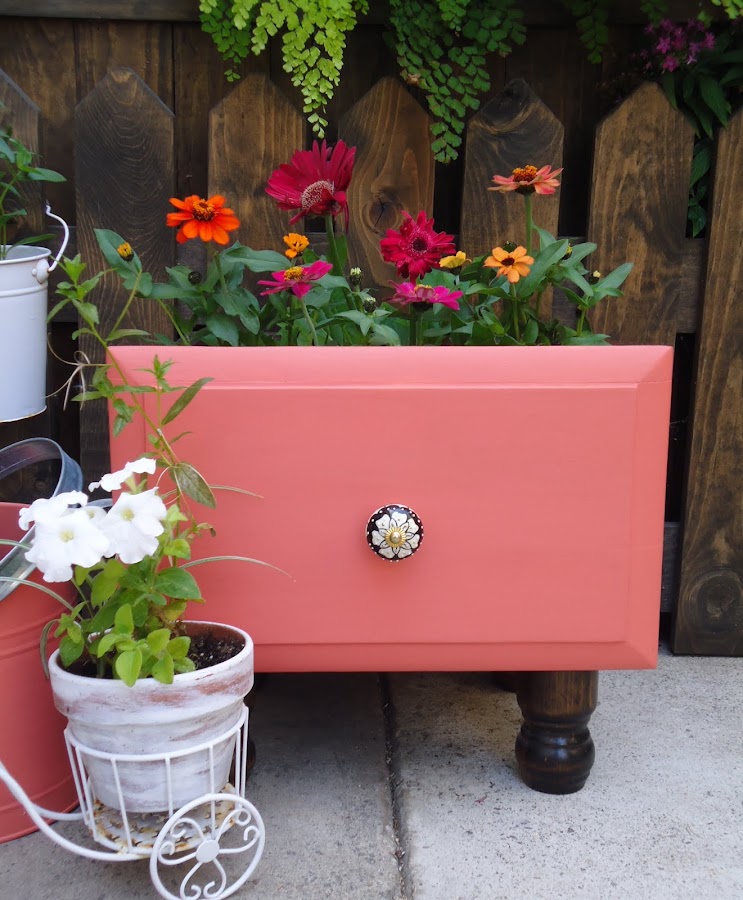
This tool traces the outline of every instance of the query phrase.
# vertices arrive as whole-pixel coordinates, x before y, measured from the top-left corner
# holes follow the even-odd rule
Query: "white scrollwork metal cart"
[[[100,752],[87,747],[66,731],[65,738],[80,808],[76,813],[60,813],[47,810],[33,803],[21,786],[0,762],[0,779],[23,806],[40,831],[64,849],[91,859],[118,862],[148,858],[151,879],[156,890],[165,900],[220,900],[234,894],[252,874],[262,855],[265,839],[265,828],[258,810],[245,797],[247,767],[248,710],[243,708],[239,721],[218,737],[188,750],[165,754],[135,756]],[[156,812],[137,812],[127,809],[121,786],[127,764],[152,763],[154,778],[163,778],[167,787],[168,809]],[[174,758],[199,754],[211,780],[211,791],[178,808],[174,808],[171,766]],[[87,766],[91,758],[108,765],[118,798],[117,807],[104,805],[96,798]],[[106,847],[106,851],[87,848],[68,840],[45,821],[81,821],[89,830],[94,841]],[[234,747],[234,784],[218,785],[214,784],[214,759],[226,742]]]

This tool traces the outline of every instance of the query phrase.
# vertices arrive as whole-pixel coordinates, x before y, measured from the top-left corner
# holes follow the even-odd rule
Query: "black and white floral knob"
[[[411,556],[419,549],[423,536],[423,529],[421,521],[414,511],[406,506],[397,504],[380,507],[369,518],[366,531],[368,545],[379,556],[390,561],[398,561]]]

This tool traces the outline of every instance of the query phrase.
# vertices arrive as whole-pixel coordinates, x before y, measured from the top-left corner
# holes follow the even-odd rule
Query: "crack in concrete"
[[[387,768],[388,782],[392,811],[392,820],[395,850],[400,878],[400,900],[413,900],[414,890],[409,864],[407,848],[408,844],[403,812],[403,794],[399,763],[399,745],[397,739],[397,728],[395,707],[392,698],[388,674],[381,673],[378,678],[384,726],[385,742],[385,759]]]

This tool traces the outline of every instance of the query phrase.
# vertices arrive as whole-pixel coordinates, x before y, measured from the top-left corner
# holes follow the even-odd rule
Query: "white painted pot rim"
[[[176,674],[172,684],[164,684],[151,677],[137,680],[131,688],[120,680],[111,678],[96,678],[71,672],[64,668],[59,657],[59,650],[55,650],[48,661],[55,694],[61,700],[69,690],[76,691],[84,688],[85,695],[93,704],[86,709],[85,717],[90,722],[98,719],[104,724],[133,712],[137,722],[140,703],[157,703],[159,696],[166,700],[168,694],[180,693],[198,685],[202,688],[201,697],[210,697],[212,705],[222,705],[215,696],[203,691],[203,685],[211,681],[223,680],[226,672],[230,670],[240,670],[248,666],[252,674],[254,648],[252,638],[240,628],[222,623],[199,621],[189,621],[184,624],[216,628],[240,637],[245,642],[242,650],[234,656],[213,666],[190,672]],[[181,715],[177,708],[163,706],[161,722],[166,723],[172,715],[177,717]],[[224,706],[234,702],[234,697],[224,696]],[[198,705],[198,697],[194,696],[194,703]],[[68,716],[64,709],[59,710]]]
[[[0,266],[12,265],[14,263],[26,263],[32,261],[36,261],[51,256],[51,250],[39,246],[29,245],[23,245],[19,246],[11,246],[6,259],[0,259]]]

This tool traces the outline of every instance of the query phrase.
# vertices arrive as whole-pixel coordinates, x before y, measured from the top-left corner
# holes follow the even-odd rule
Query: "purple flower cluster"
[[[708,30],[704,23],[697,19],[690,20],[684,25],[676,24],[667,18],[656,25],[649,24],[644,31],[651,41],[651,49],[640,52],[640,58],[645,64],[645,71],[649,73],[659,66],[662,72],[672,72],[680,68],[696,64],[700,51],[713,49],[715,45],[715,38],[712,32]]]

